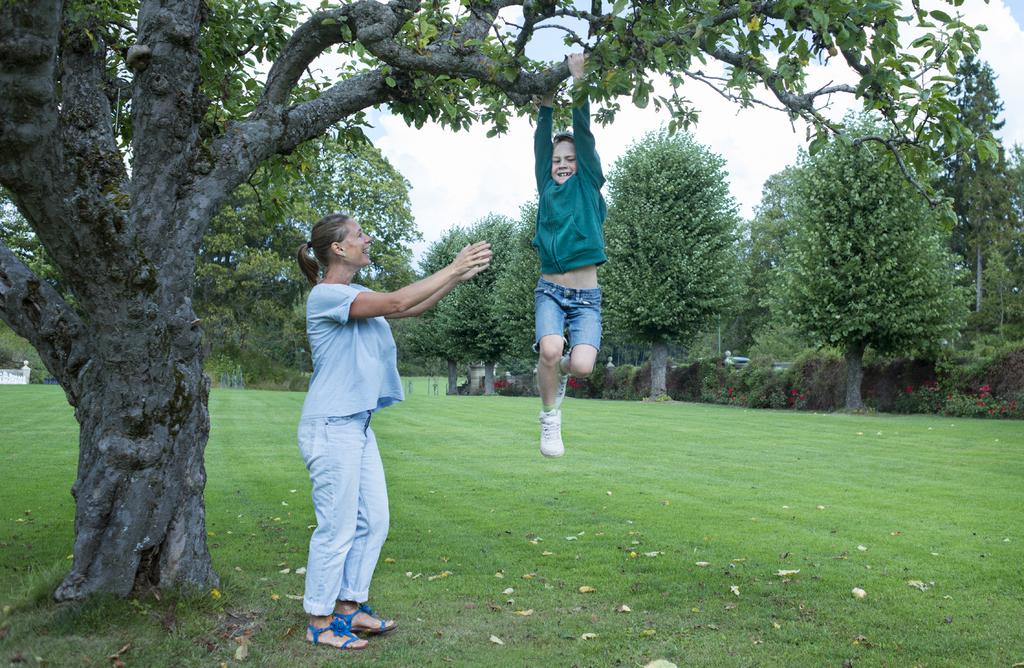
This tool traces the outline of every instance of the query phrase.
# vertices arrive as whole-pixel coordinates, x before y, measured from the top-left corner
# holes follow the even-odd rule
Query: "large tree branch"
[[[200,0],[176,0],[172,2],[145,0],[140,7],[138,23],[139,48],[150,51],[149,59],[135,60],[135,79],[132,97],[133,153],[132,178],[130,193],[134,211],[149,222],[135,221],[136,226],[145,228],[156,238],[165,238],[177,229],[181,221],[161,203],[149,201],[156,194],[173,194],[190,179],[193,148],[198,142],[199,119],[205,109],[199,94],[200,78],[200,55],[198,44],[201,25],[205,17],[205,4]]]
[[[0,2],[0,183],[14,192],[31,186],[34,180],[33,168],[28,167],[44,156],[53,156],[57,142],[56,87],[57,52],[61,26],[62,1],[58,0],[42,0],[38,2]]]
[[[50,373],[59,380],[66,392],[70,403],[75,406],[80,395],[79,373],[90,358],[80,318],[52,287],[39,278],[4,245],[0,243],[0,318],[18,334],[29,341],[39,354]]]

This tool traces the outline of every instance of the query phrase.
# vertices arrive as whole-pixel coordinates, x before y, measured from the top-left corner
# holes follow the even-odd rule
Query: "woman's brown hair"
[[[312,228],[310,240],[300,245],[297,251],[297,259],[301,270],[312,287],[319,282],[321,267],[326,268],[330,260],[330,247],[332,243],[343,241],[350,230],[349,223],[353,221],[348,215],[340,213],[334,213],[321,218]],[[311,250],[314,257],[309,256]]]

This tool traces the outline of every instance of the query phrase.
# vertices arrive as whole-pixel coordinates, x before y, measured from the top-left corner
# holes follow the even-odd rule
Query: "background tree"
[[[310,360],[305,331],[304,297],[309,286],[294,262],[296,249],[308,236],[312,224],[327,213],[338,211],[354,216],[375,239],[371,266],[361,272],[358,281],[376,289],[388,290],[411,281],[411,244],[421,237],[413,222],[406,180],[386,161],[376,148],[362,140],[342,135],[308,143],[293,155],[260,168],[248,183],[237,188],[226,206],[214,217],[202,243],[197,260],[194,302],[212,352],[232,360],[232,364],[263,363],[263,358],[282,366],[309,372]]]
[[[862,356],[869,345],[882,354],[906,354],[935,347],[942,338],[952,339],[966,316],[963,292],[958,289],[954,258],[946,249],[938,213],[915,195],[890,156],[877,146],[866,144],[855,146],[837,139],[814,156],[801,155],[798,175],[792,185],[794,203],[791,221],[796,234],[789,243],[782,280],[778,284],[781,313],[812,342],[843,349],[847,365],[846,408],[861,409]],[[870,133],[873,123],[863,118],[863,130]]]
[[[685,342],[731,305],[744,283],[736,253],[737,209],[728,188],[723,159],[682,132],[672,136],[664,132],[648,134],[617,161],[609,177],[610,208],[605,227],[608,263],[601,276],[607,297],[603,307],[610,330],[622,332],[651,345],[651,397],[664,395],[668,342]]]
[[[440,304],[434,308],[404,324],[403,338],[406,345],[398,353],[406,353],[419,358],[436,358],[444,360],[448,378],[446,394],[455,395],[458,391],[458,365],[469,361],[469,352],[456,334],[450,314],[441,315]],[[430,245],[420,263],[420,275],[429,275],[439,270],[451,262],[463,246],[470,242],[465,230],[456,226],[448,230],[441,238]],[[450,294],[446,299],[452,299]]]
[[[191,301],[195,261],[210,220],[261,164],[337,127],[351,130],[365,123],[365,111],[383,105],[417,126],[430,118],[457,129],[481,120],[501,132],[512,114],[524,112],[530,97],[550,91],[568,75],[567,65],[533,62],[524,54],[535,29],[571,18],[583,22],[587,35],[566,26],[568,43],[591,47],[589,82],[578,92],[604,104],[598,118],[609,120],[623,94],[642,106],[651,100],[654,76],[665,75],[674,88],[689,78],[703,79],[707,60],[724,65],[725,78],[707,81],[742,104],[752,104],[759,84],[787,112],[817,129],[816,147],[840,127],[820,114],[820,105],[832,95],[858,95],[869,108],[884,108],[892,120],[879,140],[896,151],[905,142],[935,144],[970,139],[946,106],[949,81],[923,72],[954,64],[979,46],[976,30],[939,10],[905,13],[897,3],[817,3],[810,0],[668,4],[627,0],[582,11],[568,1],[482,0],[453,4],[363,0],[307,11],[288,0],[162,0],[71,2],[0,2],[0,180],[60,272],[69,300],[38,277],[4,245],[0,245],[0,318],[35,346],[50,373],[59,380],[80,424],[74,555],[70,571],[54,594],[59,599],[76,599],[100,590],[125,595],[135,587],[208,586],[217,581],[206,545],[203,454],[209,430],[207,378],[203,375],[202,330]],[[810,61],[842,56],[856,82],[806,89],[805,74]],[[679,94],[653,98],[684,125],[697,115]],[[329,50],[341,54],[340,69],[313,77],[308,74],[312,61]],[[899,29],[909,23],[927,27],[911,47],[902,45]],[[523,7],[522,22],[508,23],[509,6]]]
[[[502,362],[515,373],[531,372],[536,365],[538,355],[533,350],[535,333],[534,310],[534,293],[540,273],[539,257],[532,243],[536,228],[537,202],[533,201],[520,207],[520,215],[512,227],[509,243],[502,245],[502,252],[508,254],[499,265],[492,297],[492,303],[502,324],[501,328],[504,338]]]
[[[743,327],[737,338],[742,350],[775,356],[785,356],[802,348],[800,337],[786,324],[772,318],[771,297],[766,287],[778,282],[788,247],[795,233],[792,223],[794,213],[793,184],[798,171],[793,167],[789,167],[768,177],[762,187],[762,197],[748,226],[744,258],[746,270],[745,290],[741,300],[740,318]],[[780,347],[778,341],[786,342]]]
[[[942,182],[944,190],[953,200],[956,222],[953,228],[951,246],[974,271],[975,312],[982,312],[984,293],[984,262],[989,253],[999,254],[1010,230],[1010,194],[1007,187],[1006,165],[1002,145],[997,143],[995,155],[988,151],[967,147],[952,154],[946,162]],[[995,85],[995,76],[988,64],[968,55],[958,67],[958,81],[954,94],[961,123],[971,132],[979,136],[991,133],[1002,128],[1006,122],[997,119],[1004,108]]]
[[[521,271],[520,267],[514,267],[509,263],[513,258],[512,249],[516,241],[516,222],[507,217],[491,213],[467,228],[453,228],[429,249],[421,270],[425,273],[450,263],[465,243],[481,240],[491,241],[493,253],[490,267],[473,281],[457,286],[448,297],[419,319],[416,332],[426,330],[419,346],[421,350],[427,345],[435,355],[445,357],[449,360],[482,361],[485,366],[485,394],[493,394],[494,370],[496,364],[506,353],[510,340],[502,306],[495,298],[495,288],[500,276],[507,271]],[[453,389],[450,370],[450,393]]]

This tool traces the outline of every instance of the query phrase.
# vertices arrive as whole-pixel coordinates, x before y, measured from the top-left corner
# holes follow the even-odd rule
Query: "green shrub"
[[[788,373],[790,383],[787,396],[787,407],[806,408],[829,411],[845,405],[845,391],[846,371],[844,359],[838,352],[829,349],[811,350],[805,351],[797,357]]]

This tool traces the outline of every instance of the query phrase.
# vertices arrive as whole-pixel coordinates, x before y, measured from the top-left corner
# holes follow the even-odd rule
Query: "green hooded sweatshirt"
[[[541,273],[563,273],[582,266],[602,264],[608,260],[604,250],[603,225],[608,209],[599,189],[605,182],[596,148],[594,137],[590,130],[589,102],[572,109],[577,171],[563,184],[557,185],[551,177],[553,108],[540,106],[535,133],[535,166],[539,197],[539,203],[535,237],[532,243],[539,253]]]

